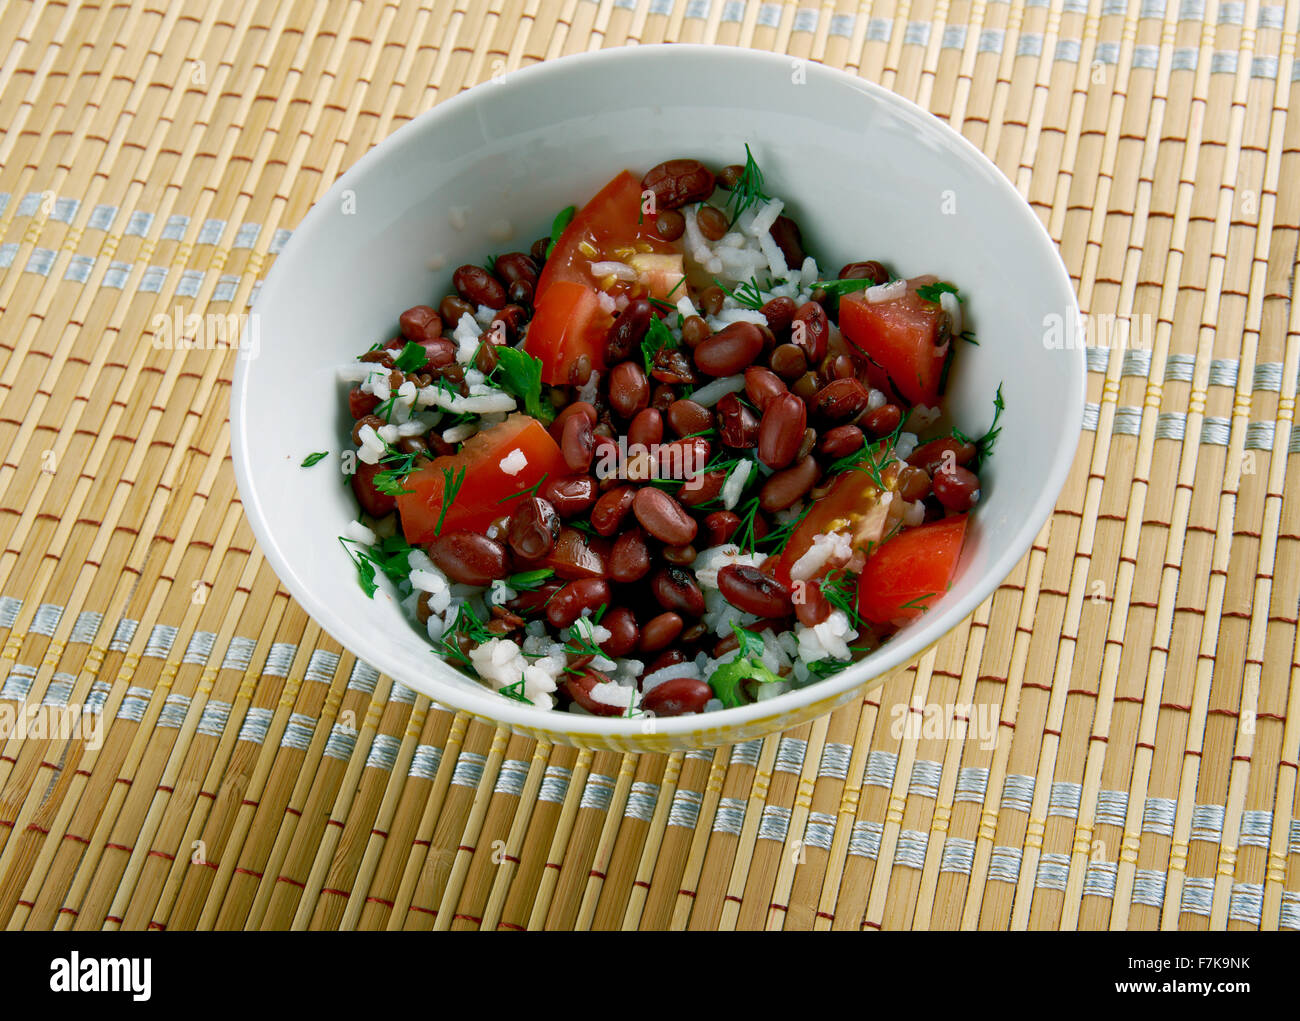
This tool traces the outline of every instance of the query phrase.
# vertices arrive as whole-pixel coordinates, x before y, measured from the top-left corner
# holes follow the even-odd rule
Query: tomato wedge
[[[568,385],[573,364],[586,354],[596,372],[605,370],[604,341],[614,316],[600,306],[598,295],[603,291],[611,297],[666,296],[679,284],[683,273],[683,259],[675,244],[657,237],[654,218],[642,215],[642,190],[638,179],[626,170],[619,174],[579,211],[561,235],[546,262],[535,289],[535,315],[528,328],[524,349],[542,361],[542,380],[553,385]],[[592,264],[604,261],[622,262],[638,272],[635,280],[615,279],[593,273]]]
[[[967,523],[966,515],[958,515],[906,530],[883,543],[870,555],[859,577],[857,606],[859,615],[868,622],[879,623],[913,619],[920,616],[947,591],[959,559]]]
[[[464,468],[464,480],[446,511],[441,532],[468,530],[483,532],[495,519],[509,514],[527,489],[537,484],[543,475],[560,476],[569,473],[558,445],[539,421],[523,414],[512,414],[506,421],[472,436],[457,454],[438,457],[405,477],[402,488],[411,491],[396,497],[405,538],[412,544],[427,544],[437,537],[447,470],[455,476]],[[507,474],[499,463],[515,450],[522,451],[527,463],[515,475]]]
[[[642,190],[639,179],[625,169],[617,175],[578,212],[560,236],[546,261],[535,288],[535,300],[539,303],[556,281],[569,280],[595,288],[602,282],[591,272],[591,262],[621,259],[616,249],[634,247],[638,250],[669,252],[677,250],[672,243],[661,240],[654,232],[654,218],[641,215]]]
[[[544,299],[539,302],[525,338],[524,350],[542,362],[542,381],[554,385],[567,385],[574,365],[582,355],[587,354],[595,371],[605,370],[604,347],[612,316],[600,306],[595,289],[575,281],[561,280],[555,282]]]
[[[899,394],[912,404],[938,405],[944,363],[949,353],[949,342],[940,336],[944,314],[939,304],[920,298],[915,291],[916,281],[911,281],[905,295],[891,301],[868,303],[860,291],[844,295],[839,302],[839,327],[845,338],[859,348],[885,372]]]
[[[810,510],[790,536],[776,566],[775,577],[787,584],[791,583],[790,569],[811,546],[816,535],[841,529],[845,524],[860,518],[876,502],[877,488],[869,475],[865,472],[849,470],[844,472],[837,478],[824,498],[814,502]]]

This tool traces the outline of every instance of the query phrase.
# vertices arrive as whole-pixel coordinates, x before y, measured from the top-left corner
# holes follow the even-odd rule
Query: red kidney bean
[[[430,459],[432,452],[427,441],[423,437],[417,436],[399,437],[395,447],[401,454],[417,454]]]
[[[788,508],[806,495],[816,482],[819,472],[818,464],[812,456],[805,456],[791,467],[775,473],[766,481],[760,491],[759,498],[761,508],[770,513]]]
[[[678,436],[686,436],[704,432],[712,428],[712,415],[708,409],[689,399],[681,399],[673,402],[667,410],[667,420],[669,425]]]
[[[530,256],[521,252],[511,252],[497,257],[494,264],[495,275],[507,284],[522,280],[535,283],[539,275],[539,268]]]
[[[712,285],[700,292],[699,299],[700,308],[708,315],[713,316],[718,314],[722,309],[727,295],[720,286]]]
[[[516,613],[528,616],[542,611],[551,597],[563,587],[564,582],[555,580],[549,580],[542,583],[537,589],[518,593],[514,599],[506,603],[507,608]]]
[[[568,420],[576,415],[588,419],[594,429],[598,421],[599,417],[594,406],[587,402],[577,401],[567,406],[558,413],[555,419],[548,428],[548,431],[557,444],[563,439],[563,431]]]
[[[899,470],[896,480],[896,490],[902,499],[911,502],[925,498],[931,491],[931,477],[922,469],[910,465],[906,465]]]
[[[657,351],[653,357],[651,375],[657,382],[669,384],[694,384],[697,378],[691,368],[691,361],[685,352],[677,348],[664,347]]]
[[[355,473],[351,477],[351,486],[358,501],[364,511],[374,517],[383,517],[396,509],[396,497],[379,491],[374,484],[374,476],[385,467],[381,464],[370,465],[358,460]]]
[[[540,267],[544,266],[546,259],[546,254],[551,242],[551,238],[549,237],[540,238],[533,242],[529,249],[529,253],[535,264]]]
[[[647,408],[637,414],[631,423],[627,433],[629,445],[640,443],[647,446],[661,442],[664,434],[663,417],[657,409]]]
[[[584,386],[589,382],[593,369],[592,357],[584,351],[571,363],[569,371],[569,384],[578,387]]]
[[[698,555],[693,545],[688,545],[682,546],[665,546],[662,551],[663,558],[669,563],[675,566],[686,567],[690,566]]]
[[[647,654],[661,651],[674,642],[683,630],[684,624],[683,618],[675,612],[664,612],[652,618],[642,627],[639,647],[641,652]]]
[[[608,656],[615,659],[629,655],[637,647],[640,637],[640,632],[634,614],[628,608],[619,606],[606,612],[599,623],[610,632],[611,637],[600,645],[601,650]]]
[[[455,531],[444,533],[435,539],[428,548],[429,556],[436,566],[453,581],[470,585],[483,586],[495,579],[503,578],[509,573],[507,555],[502,545],[482,534],[471,531]]]
[[[764,335],[756,324],[748,322],[737,322],[729,325],[700,344],[693,352],[696,367],[709,375],[717,377],[729,376],[743,371],[754,363],[764,349]]]
[[[633,510],[639,523],[651,535],[662,542],[672,545],[684,545],[692,542],[698,531],[698,525],[675,500],[661,490],[646,486],[638,490],[634,499]]]
[[[759,309],[765,317],[770,329],[775,333],[781,333],[791,326],[797,307],[793,299],[784,296],[771,299]]]
[[[852,358],[846,354],[839,354],[834,356],[828,355],[823,365],[829,378],[838,379],[857,378],[857,368]]]
[[[681,237],[685,230],[685,218],[680,212],[674,209],[664,209],[659,211],[655,221],[655,232],[661,240],[674,241]]]
[[[538,489],[538,495],[552,504],[559,515],[566,519],[571,518],[588,510],[593,506],[599,496],[596,481],[587,475],[575,475],[566,477],[551,477],[546,479]]]
[[[655,166],[642,179],[642,189],[654,192],[657,209],[675,209],[687,204],[707,199],[715,188],[714,174],[698,160],[686,158],[667,160]]]
[[[729,226],[729,220],[725,213],[710,205],[704,204],[699,207],[696,214],[697,226],[705,238],[711,241],[718,241],[727,233]]]
[[[691,507],[696,507],[717,499],[726,480],[728,472],[724,471],[716,471],[703,474],[693,488],[685,484],[678,489],[678,498],[682,504]]]
[[[807,358],[802,348],[791,343],[779,345],[772,353],[769,363],[773,371],[783,379],[788,381],[796,379],[804,374],[807,370]]]
[[[704,522],[707,538],[707,548],[721,545],[729,541],[741,523],[738,515],[731,511],[724,510],[713,512],[706,516]]]
[[[742,565],[728,564],[719,570],[717,578],[719,591],[728,602],[745,613],[752,613],[761,617],[784,618],[793,612],[792,594],[789,588],[776,579],[765,574],[756,568]]]
[[[792,341],[803,349],[810,364],[818,364],[826,354],[830,331],[829,320],[824,309],[817,302],[811,301],[799,307],[794,316],[791,331]]]
[[[781,249],[788,267],[792,268],[801,267],[805,257],[805,253],[802,245],[801,232],[795,221],[785,216],[778,216],[770,231],[772,238]]]
[[[862,429],[855,425],[843,425],[832,428],[823,434],[819,447],[820,452],[831,458],[842,458],[859,450],[866,444]]]
[[[627,306],[614,320],[607,332],[605,343],[605,356],[607,364],[614,365],[627,359],[639,350],[651,324],[653,308],[647,299],[633,299]]]
[[[620,716],[626,712],[625,707],[610,705],[597,701],[591,697],[591,691],[597,684],[609,682],[609,678],[600,672],[589,669],[578,675],[568,674],[563,675],[562,683],[569,696],[581,707],[594,715],[605,716]]]
[[[593,528],[599,535],[611,537],[617,533],[622,522],[631,509],[637,491],[635,486],[620,485],[602,494],[591,511],[591,523]]]
[[[560,445],[563,457],[570,470],[576,473],[584,473],[590,469],[595,449],[595,440],[592,422],[583,415],[579,414],[568,418],[564,427]]]
[[[826,620],[832,611],[832,606],[822,592],[820,583],[814,580],[809,580],[801,584],[796,581],[792,599],[797,620],[807,627],[812,627]]]
[[[518,305],[532,307],[534,296],[534,283],[524,278],[510,283],[507,288],[507,297],[510,302]]]
[[[556,629],[570,626],[587,610],[594,614],[602,605],[607,605],[610,598],[610,590],[608,584],[602,579],[588,579],[570,581],[553,596],[546,608],[547,619]]]
[[[853,418],[865,410],[870,396],[867,390],[855,379],[835,379],[819,390],[815,396],[815,401],[820,413],[827,418],[834,420]]]
[[[934,440],[920,446],[907,458],[909,464],[923,469],[932,477],[939,467],[947,463],[965,467],[973,460],[977,451],[973,444],[960,442],[951,436]]]
[[[964,467],[954,466],[941,466],[934,474],[932,482],[934,495],[947,510],[960,513],[969,510],[977,500],[980,489],[979,477]]]
[[[711,445],[705,437],[693,436],[661,444],[658,449],[657,464],[660,478],[671,478],[686,479],[698,475],[708,463],[711,452]]]
[[[639,529],[631,529],[618,537],[614,543],[608,561],[608,574],[611,579],[620,583],[632,583],[644,577],[650,571],[650,556],[643,532]]]
[[[354,419],[360,419],[372,413],[381,402],[372,394],[365,393],[357,387],[353,387],[349,392],[348,398],[349,402],[349,412]]]
[[[693,575],[688,571],[675,566],[668,566],[655,572],[651,580],[651,589],[655,598],[664,609],[692,617],[702,616],[705,610],[705,602],[703,594]]]
[[[886,404],[873,410],[862,417],[860,424],[864,432],[875,438],[880,438],[893,433],[903,418],[901,410],[896,404]]]
[[[701,316],[695,315],[686,318],[681,326],[684,343],[693,350],[712,335],[712,330]]]
[[[483,267],[475,265],[463,265],[457,269],[453,275],[453,285],[464,300],[475,305],[481,305],[498,310],[505,306],[507,297],[505,287]]]
[[[799,449],[807,425],[805,403],[795,395],[787,393],[774,398],[769,402],[761,420],[758,444],[758,456],[763,463],[774,469],[784,468],[793,461]]]
[[[624,361],[614,366],[609,375],[609,401],[612,409],[625,419],[632,419],[639,411],[648,406],[650,393],[647,379],[641,366],[631,361]]]
[[[387,424],[384,419],[372,414],[368,414],[355,421],[351,433],[351,439],[354,444],[360,445],[361,441],[360,435],[361,431],[364,427],[368,426],[377,431],[380,428]]]
[[[889,274],[878,261],[860,261],[847,264],[840,269],[838,279],[869,279],[875,284],[882,284],[888,280]]]
[[[758,442],[760,427],[759,419],[734,393],[723,396],[718,402],[716,411],[719,435],[724,445],[737,449],[748,449],[754,447]]]
[[[746,394],[760,413],[766,410],[767,403],[773,398],[788,392],[786,384],[771,370],[758,366],[751,366],[745,370],[745,386]]]
[[[670,666],[677,666],[687,662],[688,658],[684,652],[677,648],[668,648],[657,655],[644,670],[646,675],[651,674]]]
[[[713,696],[712,690],[708,684],[696,678],[682,677],[667,679],[653,687],[642,699],[642,709],[659,717],[669,717],[702,712],[706,704]]]
[[[745,168],[742,164],[733,164],[725,167],[717,173],[716,184],[727,190],[734,190],[744,174]]]
[[[605,540],[595,539],[573,527],[562,527],[553,550],[542,566],[554,568],[557,577],[567,580],[606,576],[609,547]]]
[[[812,402],[822,385],[823,381],[816,372],[809,371],[791,384],[790,390],[805,402]]]
[[[540,497],[530,496],[520,503],[511,514],[506,531],[507,542],[516,555],[527,560],[534,560],[546,556],[554,548],[561,529],[561,521],[552,504]]]
[[[454,295],[449,295],[440,302],[439,311],[442,319],[448,327],[454,329],[459,323],[464,314],[468,314],[472,316],[475,312],[475,307],[461,297]]]
[[[442,320],[438,312],[428,305],[416,305],[405,311],[399,318],[399,325],[402,335],[410,341],[417,342],[436,339],[441,336],[443,325]]]
[[[676,391],[671,385],[659,384],[652,390],[651,406],[665,416],[669,408],[677,399]]]
[[[512,344],[519,339],[521,326],[529,319],[527,311],[518,304],[507,304],[494,315],[486,335],[498,337],[504,336],[505,342]],[[502,324],[499,328],[498,323]]]

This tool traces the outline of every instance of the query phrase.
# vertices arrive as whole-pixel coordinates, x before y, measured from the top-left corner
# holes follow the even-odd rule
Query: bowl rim
[[[983,578],[976,580],[969,592],[926,619],[937,626],[921,627],[874,652],[869,668],[859,662],[830,677],[761,702],[689,716],[655,718],[652,733],[658,741],[743,729],[786,717],[811,704],[841,704],[855,692],[913,661],[967,618],[1014,570],[1055,508],[1081,440],[1087,376],[1084,347],[1080,345],[1057,352],[1075,359],[1078,385],[1058,398],[1063,429],[1053,463],[1037,498]],[[509,700],[486,687],[480,691],[456,688],[434,676],[411,679],[402,659],[382,644],[371,648],[371,638],[328,600],[303,583],[272,534],[262,507],[263,495],[249,471],[250,438],[245,419],[248,375],[253,358],[237,358],[230,393],[231,455],[236,482],[245,515],[269,564],[293,597],[323,629],[364,662],[446,706],[525,732],[554,734],[559,740],[604,742],[621,738],[633,743],[646,734],[644,717],[604,717],[536,708]],[[814,77],[854,89],[898,117],[940,137],[984,173],[1011,202],[1029,242],[1037,245],[1070,299],[1066,318],[1079,317],[1075,288],[1055,242],[1033,209],[1001,170],[966,137],[917,104],[873,82],[807,58],[793,58],[787,54],[705,44],[663,43],[615,47],[547,60],[505,74],[490,84],[532,88],[549,78],[627,60],[696,62],[707,56],[716,75],[719,60],[789,69],[790,59],[800,59],[810,80]],[[484,97],[479,86],[471,87],[416,116],[379,141],[331,184],[309,209],[265,277],[251,312],[274,294],[282,263],[326,230],[330,200],[383,161],[388,153],[419,133],[435,130],[439,121]]]

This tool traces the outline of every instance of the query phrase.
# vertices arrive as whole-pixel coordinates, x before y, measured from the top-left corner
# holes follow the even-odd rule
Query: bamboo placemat
[[[1292,428],[1300,360],[1300,308],[1291,302],[1300,231],[1299,0],[1279,4],[1190,0],[906,0],[797,6],[741,0],[542,0],[244,4],[159,0],[63,4],[10,0],[0,10],[0,307],[3,311],[0,430],[0,920],[12,928],[277,927],[1300,928],[1298,568],[1300,437]],[[706,753],[636,756],[548,747],[448,712],[344,653],[281,589],[242,517],[230,465],[227,412],[233,356],[153,348],[157,315],[244,311],[288,234],[340,172],[411,116],[499,72],[589,48],[670,40],[755,47],[846,68],[933,109],[996,160],[1057,238],[1088,313],[1125,317],[1150,331],[1147,349],[1090,349],[1087,429],[1056,513],[1016,571],[958,632],[861,702],[779,736]],[[103,741],[16,732],[20,709],[64,704],[100,708]]]

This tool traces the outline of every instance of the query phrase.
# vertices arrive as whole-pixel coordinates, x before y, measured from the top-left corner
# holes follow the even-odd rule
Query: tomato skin
[[[596,289],[575,281],[561,280],[554,283],[544,298],[539,300],[525,338],[524,350],[542,361],[542,381],[554,385],[569,385],[572,367],[584,353],[589,357],[594,371],[605,371],[605,338],[614,318],[599,305]]]
[[[465,468],[465,479],[445,515],[442,532],[465,530],[484,532],[495,519],[510,514],[523,495],[522,491],[538,483],[543,475],[560,476],[569,473],[559,447],[539,421],[517,412],[505,421],[470,438],[458,454],[439,457],[412,472],[403,481],[403,488],[412,491],[396,497],[406,541],[416,545],[431,543],[435,537],[445,483],[444,468],[456,473]],[[528,462],[516,475],[508,475],[499,467],[499,461],[516,449],[522,450]]]
[[[915,293],[915,284],[931,278],[917,278],[902,297],[886,302],[868,303],[861,292],[850,293],[840,299],[838,325],[845,338],[869,356],[889,378],[898,394],[912,404],[938,406],[940,382],[950,343],[940,344],[940,328],[944,315],[939,304],[925,300]]]
[[[851,515],[858,514],[874,500],[875,484],[867,473],[859,471],[845,471],[837,478],[824,498],[814,502],[811,509],[791,535],[780,555],[775,571],[776,577],[787,585],[791,583],[790,572],[792,566],[811,546],[815,536],[833,530],[830,526],[838,520],[850,519]]]
[[[955,515],[950,517],[908,529],[881,544],[869,557],[859,577],[857,602],[859,615],[871,624],[916,619],[947,591],[959,560],[967,524],[967,515]]]
[[[584,245],[596,252],[595,261],[615,258],[613,248],[644,242],[655,251],[676,251],[675,246],[658,238],[654,232],[654,218],[643,216],[641,211],[642,191],[639,179],[625,169],[617,175],[581,209],[560,236],[545,264],[535,287],[535,301],[539,302],[556,281],[568,280],[594,287],[599,282],[589,270],[593,257],[581,250]]]

